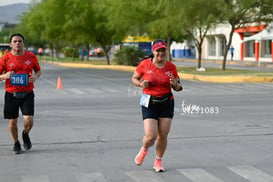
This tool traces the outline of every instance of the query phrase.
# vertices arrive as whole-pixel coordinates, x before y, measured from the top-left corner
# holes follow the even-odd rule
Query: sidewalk
[[[271,76],[261,77],[263,76],[204,76],[193,74],[188,74],[182,73],[181,76],[182,78],[190,80],[195,80],[207,82],[231,83],[250,82],[273,82],[273,77]],[[248,70],[264,72],[273,72],[273,62],[262,62],[262,63],[250,61],[237,61],[239,60],[232,61],[228,60],[226,63],[226,68],[229,69],[233,69]],[[185,60],[180,59],[176,59],[174,63],[178,66],[193,67],[197,67],[198,61],[198,60],[191,59]],[[206,68],[219,68],[219,70],[222,66],[222,61],[212,60],[202,60],[201,65],[201,67]]]
[[[189,74],[181,72],[179,72],[179,75],[182,80],[192,80],[206,82],[230,83],[243,83],[248,82],[246,83],[263,82],[273,82],[273,76],[261,77],[263,76],[206,76],[194,74]],[[42,61],[44,62],[61,66],[68,67],[81,68],[102,69],[108,69],[122,71],[130,72],[134,72],[136,67],[132,66],[116,65],[96,65],[85,63],[65,63],[49,61]],[[234,69],[237,69],[239,68],[244,69],[253,69],[258,71],[262,67],[258,67],[254,65],[252,66],[247,65],[249,66],[244,65],[245,63],[241,64],[243,63],[232,61],[234,62],[231,62],[227,63],[226,67],[230,69],[230,65],[232,65],[238,67]],[[197,65],[197,60],[186,60],[178,61],[180,60],[175,60],[174,64],[178,66],[193,66],[193,67]],[[217,67],[221,66],[221,63],[217,61],[202,61],[202,67]],[[267,72],[271,70],[273,71],[273,66],[272,68],[268,68],[268,70],[263,71]]]
[[[247,61],[242,61],[238,60],[230,61],[232,60],[227,60],[226,63],[226,68],[236,69],[251,70],[264,71],[268,71],[273,72],[273,62],[265,62]],[[202,60],[201,62],[201,66],[204,67],[215,67],[220,68],[222,65],[222,60]],[[176,63],[187,64],[194,66],[198,66],[197,65],[198,60],[192,59],[174,59],[174,60]]]

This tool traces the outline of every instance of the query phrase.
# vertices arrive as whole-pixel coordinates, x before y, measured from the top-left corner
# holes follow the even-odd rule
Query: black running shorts
[[[31,91],[23,98],[18,98],[14,97],[13,93],[6,92],[5,94],[4,111],[4,118],[7,119],[14,119],[18,118],[19,114],[19,108],[20,108],[23,115],[34,115],[34,95],[33,91]]]
[[[143,120],[148,119],[152,119],[159,120],[159,118],[173,118],[174,114],[174,100],[173,97],[170,101],[169,98],[167,101],[159,103],[155,103],[150,101],[148,108],[141,106],[142,108],[142,114]]]

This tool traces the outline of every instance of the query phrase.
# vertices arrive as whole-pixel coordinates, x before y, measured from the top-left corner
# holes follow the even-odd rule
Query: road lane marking
[[[68,90],[76,94],[84,94],[86,92],[84,92],[80,89],[75,88],[72,88],[68,89]]]
[[[111,93],[119,93],[123,91],[117,89],[108,87],[109,88],[104,87],[100,89],[104,90],[103,91]]]
[[[22,182],[50,182],[48,176],[44,175],[40,175],[42,176],[22,176]]]
[[[194,182],[225,182],[220,179],[216,177],[204,170],[199,168],[196,168],[192,169],[177,169],[177,171],[178,171],[185,176],[190,179]]]
[[[151,171],[129,171],[131,172],[126,172],[126,174],[136,182],[163,182],[162,179],[155,174],[155,172]]]
[[[48,83],[53,86],[54,86],[58,85],[56,83],[58,82],[54,82],[45,78],[42,77],[40,78],[42,83],[43,81]]]
[[[87,88],[83,89],[90,93],[97,94],[103,93],[104,92],[100,89],[96,88]]]
[[[75,174],[75,176],[78,182],[107,182],[104,176],[100,173],[83,173],[81,174]]]
[[[228,169],[232,171],[246,179],[252,182],[272,182],[273,180],[273,176],[270,175],[261,171],[261,170],[255,168],[251,166],[236,166],[232,167],[228,167]]]

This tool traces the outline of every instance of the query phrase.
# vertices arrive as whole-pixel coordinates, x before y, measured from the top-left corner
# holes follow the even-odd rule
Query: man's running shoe
[[[29,136],[27,132],[26,133],[24,129],[22,133],[23,143],[24,141],[24,146],[25,150],[30,150],[32,146],[32,144],[30,140]]]
[[[162,165],[161,159],[155,159],[154,165],[153,169],[157,172],[164,172],[165,170]]]
[[[16,154],[20,154],[21,152],[21,146],[19,141],[18,141],[14,143],[13,152]]]
[[[146,155],[147,155],[148,151],[147,149],[145,152],[144,147],[141,147],[141,148],[138,154],[136,155],[135,160],[136,165],[142,165],[143,162]]]

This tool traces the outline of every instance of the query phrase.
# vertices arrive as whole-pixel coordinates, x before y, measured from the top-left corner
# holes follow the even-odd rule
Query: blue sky
[[[16,3],[29,3],[32,1],[30,0],[0,0],[0,6],[8,5]]]

